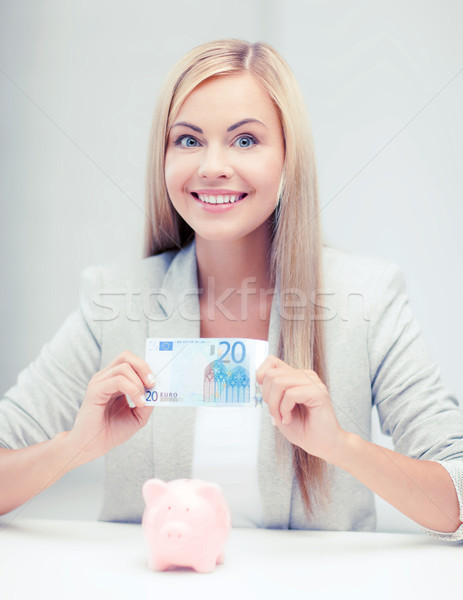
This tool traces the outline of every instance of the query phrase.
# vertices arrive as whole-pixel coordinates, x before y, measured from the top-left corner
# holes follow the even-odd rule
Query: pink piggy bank
[[[231,521],[230,512],[220,487],[216,484],[196,479],[178,479],[167,483],[159,479],[150,479],[145,482],[142,489],[146,507],[143,514],[142,525],[149,548],[149,568],[160,572],[176,566],[192,568],[198,572],[206,573],[214,571],[216,564],[224,563],[224,548],[231,529]]]

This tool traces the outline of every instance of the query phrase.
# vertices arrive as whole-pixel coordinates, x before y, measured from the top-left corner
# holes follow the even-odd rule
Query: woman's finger
[[[294,384],[294,375],[288,372],[287,365],[286,368],[278,367],[268,370],[263,379],[262,390],[264,400],[268,405],[270,414],[275,420],[278,425],[282,422],[282,415],[280,409],[280,405],[282,401],[285,391]]]
[[[278,424],[282,423],[287,424],[287,420],[291,420],[290,413],[295,404],[289,401],[293,396],[289,394],[285,404],[285,398],[289,390],[296,388],[303,388],[296,395],[297,403],[309,403],[311,396],[316,397],[321,394],[326,396],[326,390],[316,373],[310,370],[294,369],[279,359],[268,361],[267,365],[261,365],[268,368],[264,373],[262,381],[262,391],[264,401],[268,404],[270,413]]]
[[[265,374],[267,373],[269,369],[274,369],[274,368],[287,366],[285,362],[279,358],[273,355],[269,355],[259,367],[256,372],[256,379],[258,384],[262,385]]]
[[[136,397],[145,396],[145,387],[143,382],[130,364],[126,363],[121,363],[105,371],[105,372],[100,381],[105,381],[114,377],[121,375],[125,377],[130,381],[138,388],[138,393]]]
[[[292,412],[296,405],[303,405],[310,409],[320,405],[326,397],[325,391],[319,387],[316,383],[306,383],[308,384],[291,387],[284,392],[279,409],[282,416],[282,425],[290,425],[292,418]]]
[[[127,395],[137,407],[146,407],[145,400],[144,389],[124,374],[120,373],[96,382],[95,381],[93,391],[99,398],[112,397],[120,395]],[[104,400],[102,403],[106,404],[108,400]]]
[[[151,388],[155,385],[155,378],[148,364],[142,359],[130,351],[125,351],[114,358],[112,362],[108,364],[106,368],[102,369],[99,373],[103,374],[108,370],[114,367],[125,363],[129,364],[143,382],[144,387]]]

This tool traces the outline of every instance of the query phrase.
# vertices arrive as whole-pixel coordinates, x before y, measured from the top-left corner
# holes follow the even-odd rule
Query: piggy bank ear
[[[207,483],[197,491],[198,495],[202,497],[214,505],[218,503],[223,501],[223,497],[221,489],[218,484],[211,483]]]
[[[167,492],[167,483],[162,480],[158,479],[148,479],[144,484],[142,488],[142,493],[146,504],[149,505],[154,503]]]

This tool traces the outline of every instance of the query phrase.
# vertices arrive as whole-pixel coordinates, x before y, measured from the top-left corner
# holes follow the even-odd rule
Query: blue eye
[[[197,139],[190,135],[183,135],[178,138],[175,142],[175,146],[180,146],[184,148],[193,148],[197,147]]]
[[[200,145],[198,141],[194,136],[190,135],[182,135],[174,142],[175,146],[186,148],[195,148]],[[235,142],[234,145],[244,149],[250,148],[259,142],[252,136],[248,134],[239,136]]]
[[[249,148],[258,143],[256,139],[252,136],[248,134],[240,136],[235,143],[241,148]]]

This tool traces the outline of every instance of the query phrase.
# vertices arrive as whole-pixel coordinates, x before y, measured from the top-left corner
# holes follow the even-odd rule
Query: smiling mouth
[[[192,196],[204,203],[211,204],[223,204],[234,203],[244,198],[249,194],[245,193],[237,195],[219,195],[203,194],[199,194],[195,192],[192,192]]]

